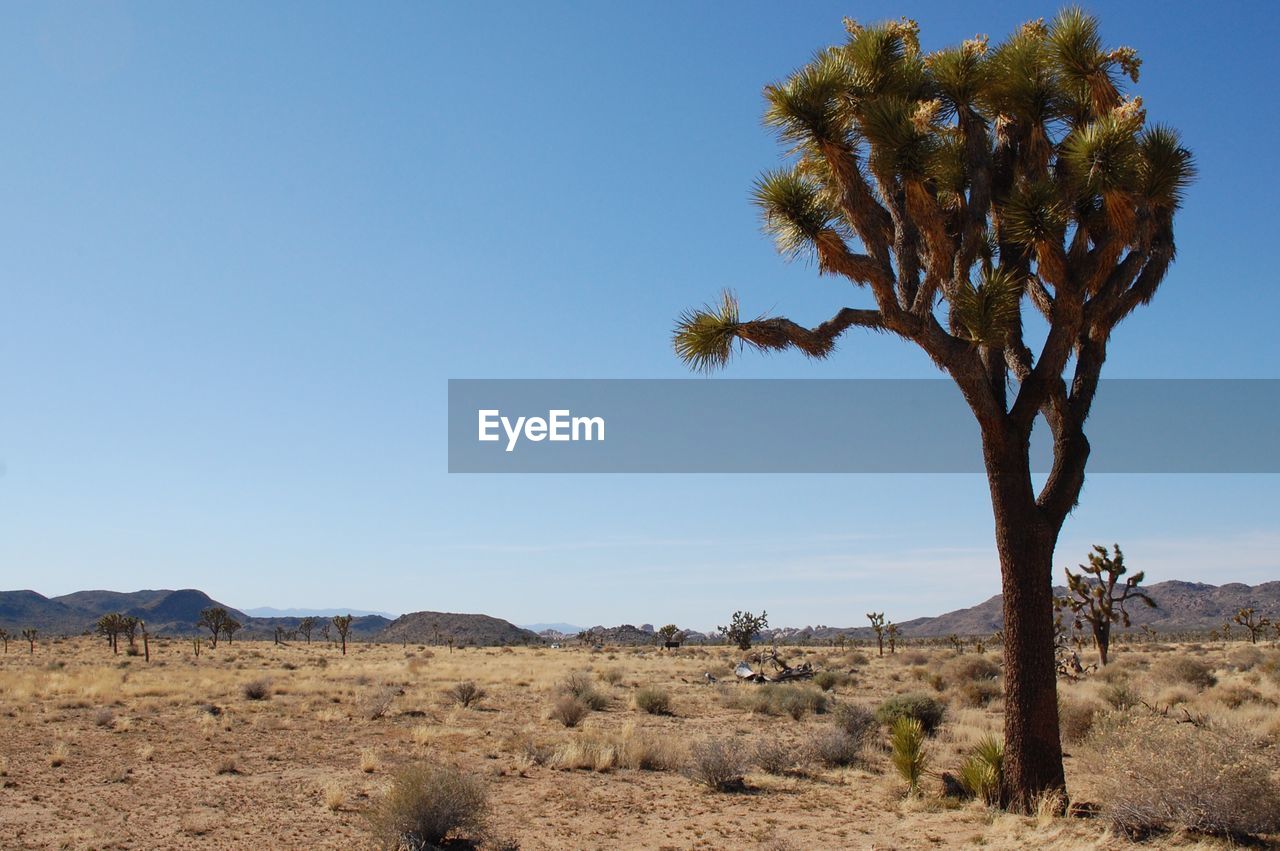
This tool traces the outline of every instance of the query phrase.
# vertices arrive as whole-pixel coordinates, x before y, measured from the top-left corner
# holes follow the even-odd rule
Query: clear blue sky
[[[986,486],[980,477],[465,477],[446,474],[445,395],[448,377],[682,377],[668,341],[674,316],[731,285],[750,312],[772,309],[811,323],[849,302],[849,291],[775,255],[747,200],[752,177],[778,160],[779,148],[760,124],[761,89],[843,34],[841,18],[917,17],[926,49],[985,32],[997,39],[1025,18],[1053,15],[1057,4],[859,3],[479,4],[412,3],[8,4],[0,15],[0,246],[0,586],[59,594],[83,588],[200,587],[229,604],[483,611],[516,621],[717,623],[736,607],[767,608],[774,624],[857,624],[871,607],[901,619],[974,603],[998,590]],[[1278,12],[1269,4],[1094,3],[1109,43],[1135,45],[1145,60],[1139,89],[1152,118],[1181,127],[1202,171],[1178,223],[1180,258],[1156,301],[1118,329],[1106,374],[1119,377],[1278,377],[1280,294],[1275,268]],[[1074,565],[1090,543],[1119,540],[1151,580],[1259,581],[1280,578],[1280,477],[1093,476],[1064,534],[1057,561]],[[922,354],[887,337],[853,336],[829,363],[748,355],[729,367],[728,377],[934,376]]]

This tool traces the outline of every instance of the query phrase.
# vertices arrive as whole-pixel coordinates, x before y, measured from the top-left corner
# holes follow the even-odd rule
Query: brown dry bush
[[[1059,718],[1061,734],[1064,741],[1074,744],[1084,741],[1089,735],[1092,730],[1097,719],[1103,713],[1103,707],[1095,702],[1087,701],[1059,700]]]
[[[744,776],[746,772],[747,763],[740,750],[737,742],[731,739],[709,739],[693,744],[690,749],[690,759],[685,772],[693,780],[715,791],[724,792],[744,791],[745,787]]]
[[[574,696],[566,693],[557,698],[552,707],[550,714],[551,719],[559,722],[568,728],[576,727],[591,711],[590,707]]]
[[[1167,683],[1188,685],[1200,690],[1214,686],[1218,682],[1210,666],[1199,660],[1186,656],[1178,655],[1160,660],[1153,668],[1153,674],[1157,679]]]
[[[595,689],[591,675],[582,671],[568,675],[560,685],[559,690],[577,700],[591,710],[600,711],[604,710],[608,704],[608,697]]]
[[[487,692],[473,681],[468,680],[456,684],[447,691],[447,697],[455,704],[464,708],[468,708],[479,703],[487,697]]]
[[[655,715],[671,715],[671,700],[669,692],[654,686],[639,688],[634,695],[635,706],[638,710]]]
[[[483,834],[488,814],[487,792],[482,782],[451,767],[426,764],[408,765],[397,771],[388,792],[368,813],[369,824],[376,840],[386,849],[438,847],[447,837]]]
[[[1137,834],[1176,830],[1235,836],[1280,830],[1280,795],[1267,762],[1254,753],[1245,737],[1227,728],[1201,727],[1150,714],[1113,714],[1099,720],[1082,759],[1085,767],[1093,779],[1094,791],[1106,817],[1123,830]]]
[[[242,687],[242,694],[246,699],[256,701],[266,700],[270,698],[271,691],[270,682],[265,679],[258,679],[245,683]]]
[[[943,668],[942,674],[946,683],[954,687],[977,681],[994,681],[1000,676],[1000,667],[994,662],[985,656],[974,654],[970,654],[956,657],[947,661]]]

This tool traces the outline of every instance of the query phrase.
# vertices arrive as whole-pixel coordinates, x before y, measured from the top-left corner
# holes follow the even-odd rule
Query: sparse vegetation
[[[876,711],[875,716],[879,723],[892,728],[897,719],[905,717],[919,721],[922,731],[927,735],[932,735],[941,723],[945,714],[945,705],[935,698],[922,694],[909,694],[892,697],[882,702]]]
[[[1180,830],[1229,836],[1239,836],[1280,830],[1280,793],[1269,765],[1242,736],[1229,729],[1181,723],[1149,713],[1112,715],[1099,724],[1091,738],[1086,760],[1104,813],[1116,826],[1134,834]]]
[[[407,847],[417,849],[440,846],[446,838],[479,837],[485,831],[488,815],[488,794],[482,782],[450,766],[423,763],[406,766],[395,772],[389,791],[374,806],[369,813],[369,822],[375,838],[383,848],[395,851]]]
[[[690,749],[690,757],[687,773],[693,780],[716,792],[735,792],[744,790],[747,762],[734,739],[712,738],[695,743]]]
[[[637,690],[634,695],[635,706],[638,710],[655,715],[671,715],[671,698],[669,692],[658,687],[646,686]]]
[[[464,708],[469,708],[480,703],[487,697],[487,692],[473,681],[469,680],[455,684],[446,694],[453,703]]]
[[[271,685],[269,680],[263,679],[256,679],[245,683],[242,687],[242,693],[245,699],[256,701],[266,700],[270,698],[271,692]]]

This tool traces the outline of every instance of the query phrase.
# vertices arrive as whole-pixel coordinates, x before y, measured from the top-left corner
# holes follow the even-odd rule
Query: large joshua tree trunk
[[[1046,520],[1037,503],[1030,476],[1027,437],[1006,434],[984,437],[984,453],[994,514],[996,543],[1000,561],[1004,625],[1005,753],[1002,776],[1002,804],[1027,811],[1040,794],[1065,791],[1057,702],[1052,589],[1052,562],[1059,526]]]

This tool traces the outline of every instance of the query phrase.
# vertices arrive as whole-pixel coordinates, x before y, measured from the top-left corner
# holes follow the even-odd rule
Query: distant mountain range
[[[256,617],[213,599],[203,592],[195,589],[175,590],[145,590],[127,593],[101,590],[81,591],[50,599],[30,590],[0,592],[0,627],[12,632],[34,626],[43,634],[77,635],[93,629],[97,620],[104,614],[118,612],[141,618],[153,635],[178,635],[204,632],[196,625],[203,609],[219,605],[244,626],[238,637],[273,635],[277,626],[287,630],[297,630],[302,617]],[[367,614],[352,621],[352,636],[367,638],[383,630],[391,622],[390,618]]]
[[[320,617],[330,617],[349,614],[357,617],[366,616],[377,616],[392,620],[398,615],[382,611],[335,608],[325,609],[291,608],[281,609],[265,606],[243,609],[244,613],[254,618],[300,618],[309,616]]]
[[[240,636],[270,637],[277,627],[296,631],[304,610],[262,608],[244,611],[219,603],[197,589],[121,592],[92,590],[48,598],[29,590],[0,592],[0,627],[12,633],[34,626],[44,634],[76,635],[91,631],[99,616],[117,611],[144,619],[152,635],[183,635],[201,632],[195,625],[203,608],[220,605],[245,626]],[[1144,625],[1165,633],[1218,629],[1243,607],[1252,607],[1261,615],[1280,618],[1280,580],[1256,585],[1229,583],[1221,586],[1169,580],[1145,587],[1159,607],[1131,606],[1130,611],[1134,629]],[[533,624],[523,628],[488,615],[424,612],[407,613],[393,620],[380,614],[359,614],[352,623],[352,636],[365,640],[442,644],[451,639],[459,645],[527,644],[573,636],[585,630],[570,624]],[[1001,598],[998,594],[977,605],[937,616],[903,621],[899,625],[905,637],[927,637],[987,635],[1002,627]],[[841,635],[859,640],[874,637],[870,627],[805,626],[766,630],[763,638],[784,641],[826,641]],[[591,628],[603,643],[646,644],[656,641],[652,625]],[[695,643],[708,637],[689,629],[687,638]],[[348,610],[314,610],[318,618]],[[271,612],[270,616],[255,616],[254,612]],[[1056,588],[1055,594],[1066,594],[1066,588]]]
[[[582,627],[566,623],[538,623],[520,625],[521,628],[536,633],[552,632],[561,635],[575,635],[583,631]]]

